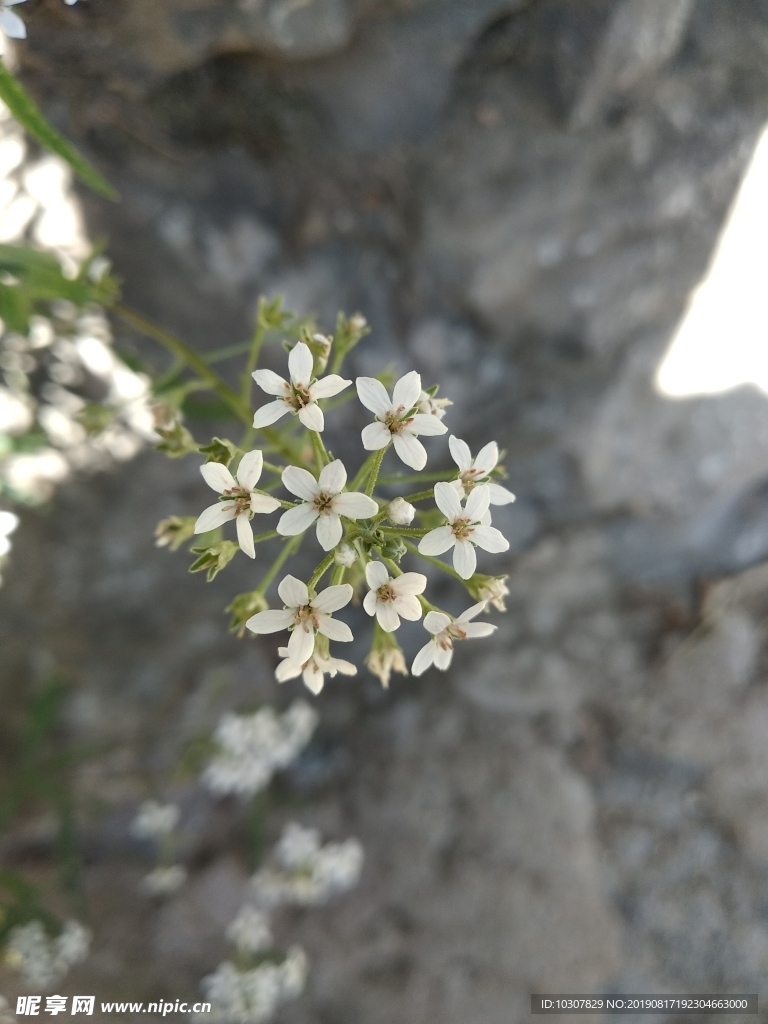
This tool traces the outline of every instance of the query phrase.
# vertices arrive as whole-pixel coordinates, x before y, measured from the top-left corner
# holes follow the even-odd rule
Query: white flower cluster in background
[[[35,920],[26,924],[17,926],[11,930],[7,939],[5,957],[6,963],[21,974],[25,984],[36,991],[48,990],[62,980],[72,968],[87,958],[91,942],[91,931],[75,920],[67,921],[60,934],[54,937],[48,935],[41,921]]]
[[[187,872],[184,866],[174,862],[176,849],[176,831],[180,818],[180,810],[175,804],[163,804],[153,799],[142,804],[131,826],[131,833],[137,838],[151,841],[156,844],[159,864],[141,880],[141,889],[147,895],[158,898],[172,895],[181,888],[187,879]]]
[[[231,962],[226,961],[219,965],[215,972],[203,979],[202,986],[205,997],[212,1005],[211,1011],[195,1015],[195,1021],[219,1024],[261,1024],[271,1019],[275,1012],[281,1004],[300,995],[305,987],[308,967],[306,955],[300,947],[294,946],[289,948],[282,962],[277,964],[265,962],[248,969],[241,969]]]
[[[280,839],[273,851],[270,863],[255,873],[251,883],[259,904],[271,907],[287,904],[306,906],[318,905],[353,888],[358,882],[363,864],[363,849],[356,839],[322,845],[319,831],[293,823],[286,826]]]
[[[276,772],[287,767],[296,759],[309,741],[317,725],[318,715],[305,701],[296,700],[283,715],[266,706],[250,716],[230,713],[223,716],[214,734],[214,741],[220,750],[204,770],[202,778],[205,786],[216,795],[235,795],[250,798],[267,786]]]

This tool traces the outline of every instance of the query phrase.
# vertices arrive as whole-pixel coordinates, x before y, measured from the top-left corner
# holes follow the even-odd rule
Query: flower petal
[[[363,600],[363,607],[367,614],[371,616],[375,615],[377,602],[378,598],[375,590],[369,590],[366,594]]]
[[[277,401],[269,403],[259,408],[254,415],[253,427],[258,429],[269,425],[275,422],[290,411],[288,404],[283,400],[277,400]]]
[[[494,624],[482,622],[470,622],[463,626],[462,628],[468,638],[479,638],[487,636],[493,633],[497,628]]]
[[[242,514],[236,517],[236,529],[239,545],[242,551],[251,558],[255,558],[255,548],[252,530],[249,519],[247,515]]]
[[[422,608],[416,596],[406,594],[404,595],[397,595],[392,603],[397,613],[405,619],[412,621],[418,621],[422,616]]]
[[[275,677],[278,682],[284,682],[291,679],[297,678],[302,672],[302,665],[294,662],[288,657],[285,657],[276,668],[275,673]]]
[[[243,488],[250,491],[254,489],[261,475],[263,468],[263,453],[259,450],[254,450],[245,454],[241,460],[237,472],[237,480]]]
[[[426,450],[413,434],[404,431],[393,435],[393,441],[396,453],[401,460],[412,469],[419,471],[426,465],[427,459]]]
[[[314,629],[305,622],[295,626],[291,634],[287,645],[290,659],[303,665],[311,657],[314,650],[315,640],[315,636]]]
[[[245,624],[248,629],[257,634],[268,634],[287,629],[292,624],[294,617],[292,612],[287,609],[270,609],[256,614],[248,619]]]
[[[471,469],[472,464],[472,458],[470,449],[466,442],[453,435],[449,436],[449,448],[452,457],[461,472]]]
[[[361,376],[356,379],[355,383],[359,400],[364,406],[378,416],[384,416],[392,407],[392,403],[384,385],[375,378]]]
[[[210,462],[200,466],[200,471],[206,483],[215,491],[220,494],[224,493],[227,490],[237,487],[237,483],[227,467],[220,463]]]
[[[486,601],[480,601],[469,608],[459,615],[454,621],[459,624],[464,624],[470,621],[483,611],[485,610],[487,603]]]
[[[453,647],[442,647],[437,645],[434,662],[435,667],[442,671],[446,671],[449,667],[453,656]]]
[[[252,376],[261,390],[270,395],[277,396],[285,396],[288,392],[288,385],[286,381],[273,371],[268,369],[263,369],[253,372]]]
[[[308,346],[303,342],[298,342],[290,352],[288,358],[288,364],[291,380],[294,386],[303,385],[307,387],[312,379],[314,362],[312,354]]]
[[[194,533],[199,534],[208,532],[235,518],[235,506],[234,502],[225,502],[212,505],[205,509],[198,518],[195,524]]]
[[[349,626],[345,623],[337,620],[327,614],[321,613],[317,615],[318,627],[319,632],[331,640],[342,642],[351,642],[353,639],[353,635]]]
[[[306,686],[314,695],[318,695],[322,691],[324,684],[324,675],[314,659],[311,659],[307,665],[303,672],[303,681]]]
[[[486,484],[476,485],[471,492],[465,504],[465,515],[473,522],[480,521],[487,511],[490,503],[490,489]]]
[[[324,551],[331,551],[340,541],[343,534],[343,530],[340,518],[338,514],[331,512],[331,513],[319,515],[316,532],[317,540]]]
[[[337,495],[333,502],[333,509],[339,514],[352,519],[365,519],[375,515],[378,511],[378,505],[375,500],[360,492],[348,492]]]
[[[431,436],[436,436],[445,434],[449,428],[436,416],[429,414],[416,414],[412,419],[408,426],[409,430],[418,435]]]
[[[480,470],[485,477],[494,469],[498,462],[499,456],[499,452],[498,445],[495,441],[491,441],[481,448],[473,463],[473,468]]]
[[[431,531],[420,540],[418,547],[420,553],[432,556],[438,555],[447,551],[455,544],[456,540],[454,533],[449,526],[443,526]]]
[[[443,482],[438,482],[434,488],[434,495],[437,506],[451,523],[462,515],[462,507],[456,490],[451,483]]]
[[[424,619],[423,625],[429,632],[435,635],[443,631],[450,625],[451,621],[450,617],[444,613],[435,611],[429,611]]]
[[[307,502],[288,510],[283,514],[277,524],[277,532],[283,536],[295,536],[302,533],[310,527],[318,517],[319,513],[315,507]]]
[[[286,575],[278,586],[278,593],[284,604],[290,608],[303,607],[309,603],[309,594],[306,584],[291,575]]]
[[[382,562],[373,560],[367,563],[365,570],[366,580],[369,586],[372,590],[376,590],[383,586],[388,582],[390,578],[388,570]]]
[[[415,676],[420,676],[433,664],[437,646],[433,640],[430,640],[425,646],[421,648],[414,659],[411,669],[411,673]]]
[[[512,503],[516,500],[515,494],[503,486],[493,481],[488,484],[490,492],[490,500],[492,505],[504,505]]]
[[[338,394],[352,384],[352,380],[347,380],[336,374],[330,374],[321,378],[311,387],[310,392],[312,399],[316,401],[319,399],[333,397]]]
[[[329,494],[337,494],[343,490],[347,480],[347,472],[342,461],[337,459],[326,466],[321,470],[318,482],[318,491]]]
[[[398,380],[394,387],[392,404],[394,408],[403,407],[404,411],[408,411],[416,405],[420,399],[422,390],[420,374],[416,371],[411,371]]]
[[[292,493],[305,501],[312,502],[321,490],[314,476],[308,470],[295,466],[288,466],[283,470],[282,481],[285,487]]]
[[[26,38],[26,28],[24,23],[20,17],[10,10],[0,9],[0,27],[9,38],[18,39],[22,39]]]
[[[329,670],[335,675],[336,671],[344,675],[357,675],[357,667],[352,663],[342,659],[330,658],[330,663]]]
[[[316,611],[325,614],[329,614],[338,610],[346,606],[351,601],[353,594],[353,589],[351,585],[347,584],[339,584],[328,587],[312,599],[312,608]]]
[[[476,554],[474,546],[468,540],[457,540],[454,548],[453,559],[454,570],[464,579],[469,579],[474,573],[476,569]]]
[[[498,529],[490,526],[481,525],[473,528],[471,536],[472,541],[484,550],[493,553],[500,553],[509,550],[509,542]]]
[[[405,572],[394,580],[393,585],[395,592],[399,595],[416,595],[424,593],[427,583],[427,578],[424,574],[413,572]]]
[[[383,423],[377,420],[364,428],[361,433],[362,442],[365,449],[371,451],[379,450],[387,446],[392,439],[392,435]]]
[[[259,514],[268,514],[280,507],[280,501],[270,495],[256,492],[251,494],[250,507],[253,512]]]
[[[324,431],[324,416],[322,411],[318,405],[313,402],[299,410],[298,417],[303,426],[310,430],[320,433]]]
[[[400,620],[397,612],[392,602],[378,600],[376,607],[376,616],[379,624],[385,632],[393,632],[399,628],[400,624]]]

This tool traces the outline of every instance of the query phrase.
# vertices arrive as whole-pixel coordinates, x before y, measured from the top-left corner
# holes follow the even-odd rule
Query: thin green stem
[[[425,561],[440,569],[466,586],[466,581],[449,565],[432,556],[426,555],[420,552],[417,546],[408,540],[403,540],[407,549]]]
[[[279,536],[278,532],[276,530],[273,530],[254,535],[254,543],[257,543],[269,540]]]
[[[263,463],[263,468],[280,476],[286,467],[273,464],[264,460]]]
[[[307,586],[311,596],[321,578],[334,562],[334,553],[330,552],[316,568],[309,580]]]
[[[401,474],[389,474],[381,477],[380,483],[383,485],[404,483],[417,482],[426,482],[433,481],[437,482],[445,480],[445,470],[440,470],[427,473]]]
[[[245,369],[242,374],[240,397],[243,404],[249,407],[252,389],[252,374],[256,367],[259,355],[266,333],[266,326],[262,323],[260,315],[257,314],[256,326],[251,344]]]
[[[380,530],[384,533],[397,536],[408,536],[421,538],[431,531],[427,528],[417,528],[393,527],[381,526]]]
[[[158,342],[179,359],[183,360],[200,378],[208,382],[212,388],[242,422],[249,424],[251,420],[251,412],[234,391],[225,383],[223,379],[210,368],[203,358],[185,343],[151,321],[118,301],[112,304],[113,311],[136,330]]]
[[[430,488],[404,496],[404,500],[411,502],[430,499],[434,497],[434,489]]]
[[[364,461],[353,480],[348,486],[350,491],[358,491],[366,477],[368,476],[374,458],[377,453],[371,453]]]
[[[344,576],[347,568],[343,565],[338,565],[334,571],[331,580],[331,585],[340,585],[343,581]]]
[[[367,486],[365,491],[366,495],[371,496],[376,485],[382,463],[388,446],[377,451],[374,456]]]
[[[382,560],[389,570],[393,577],[397,577],[403,575],[403,571],[399,567],[393,560],[382,556]]]
[[[272,582],[286,561],[298,548],[303,538],[303,533],[288,539],[256,590],[260,594],[264,595]]]
[[[330,457],[319,433],[315,431],[310,431],[311,439],[317,465],[318,473],[330,462]]]

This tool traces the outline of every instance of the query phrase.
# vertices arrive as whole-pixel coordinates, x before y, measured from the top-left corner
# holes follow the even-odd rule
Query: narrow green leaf
[[[17,121],[40,143],[66,161],[81,180],[97,193],[113,201],[119,201],[119,194],[74,147],[55,130],[44,117],[36,105],[5,65],[0,60],[0,97]]]

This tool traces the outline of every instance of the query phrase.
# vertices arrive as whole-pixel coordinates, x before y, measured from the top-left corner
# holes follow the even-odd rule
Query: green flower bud
[[[239,548],[238,544],[230,541],[218,541],[207,547],[193,548],[193,552],[200,556],[190,567],[189,572],[195,572],[206,571],[208,583],[212,581],[215,577],[232,559]]]

